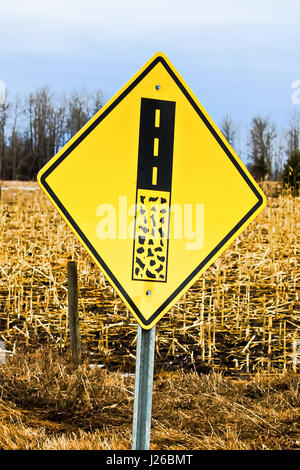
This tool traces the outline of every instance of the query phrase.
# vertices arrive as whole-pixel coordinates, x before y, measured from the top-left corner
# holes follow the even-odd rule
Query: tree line
[[[246,154],[247,166],[254,177],[258,181],[269,180],[278,181],[282,181],[287,185],[299,190],[300,180],[300,113],[294,112],[290,114],[289,121],[285,130],[278,130],[275,124],[267,117],[256,116],[252,118],[248,132],[246,147]],[[235,148],[238,129],[229,115],[225,115],[221,125],[221,129],[228,142]]]
[[[55,96],[47,87],[42,87],[23,98],[16,97],[10,101],[0,103],[0,180],[35,180],[39,170],[104,104],[103,96],[101,90],[90,93],[83,91],[74,91],[68,96]],[[277,129],[275,124],[267,117],[256,116],[252,118],[247,134],[245,148],[242,152],[242,159],[257,180],[282,180],[286,183],[293,186],[300,186],[300,115],[295,112],[290,116],[287,128],[283,131]],[[221,124],[220,128],[228,142],[236,149],[240,130],[230,116],[226,115]],[[241,148],[237,153],[241,153]]]
[[[74,91],[68,96],[56,97],[47,87],[43,87],[21,99],[17,97],[10,101],[0,104],[0,180],[35,180],[38,172],[43,166],[103,105],[103,98],[101,90],[91,93],[84,91]]]

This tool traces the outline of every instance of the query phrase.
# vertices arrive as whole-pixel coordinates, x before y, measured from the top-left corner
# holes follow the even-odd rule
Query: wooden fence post
[[[77,266],[75,261],[69,261],[67,264],[68,288],[68,317],[69,321],[70,341],[71,352],[73,360],[77,365],[81,359],[81,353],[80,334],[79,330],[78,307],[78,285]]]

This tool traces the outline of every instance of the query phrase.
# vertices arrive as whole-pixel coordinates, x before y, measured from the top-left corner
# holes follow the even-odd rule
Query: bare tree
[[[4,99],[0,104],[0,177],[1,177],[3,170],[3,165],[5,160],[6,148],[6,138],[5,134],[8,116],[9,109],[9,105]]]
[[[17,172],[18,162],[20,157],[23,153],[22,151],[23,141],[22,137],[18,133],[18,123],[21,112],[22,103],[19,97],[16,97],[12,105],[12,122],[10,140],[10,147],[9,158],[7,158],[6,167],[8,173],[12,179],[17,179]]]
[[[248,144],[249,150],[250,168],[254,176],[258,179],[272,179],[272,161],[274,157],[274,143],[276,135],[277,135],[275,125],[270,122],[268,118],[264,118],[257,116],[252,119]]]
[[[298,112],[294,111],[290,114],[289,119],[289,127],[287,131],[287,149],[286,149],[288,157],[299,149],[300,139],[299,141],[300,133],[300,117]]]
[[[232,147],[233,145],[234,147],[237,131],[236,127],[231,117],[227,114],[226,114],[222,121],[221,126],[222,133],[223,133],[226,139]]]
[[[102,107],[104,103],[104,99],[102,91],[99,89],[100,90],[96,90],[91,96],[91,102],[90,111],[91,117],[99,111]]]
[[[68,138],[70,138],[78,132],[89,119],[89,111],[88,102],[89,98],[88,94],[84,91],[80,92],[74,91],[71,95],[68,101],[68,112],[66,123],[66,130]]]
[[[18,96],[10,105],[0,102],[0,178],[13,179],[35,179],[38,171],[66,142],[72,136],[102,107],[103,99],[102,92],[99,90],[93,93],[79,92],[75,91],[68,97],[55,97],[46,86],[31,93],[22,101]]]
[[[283,132],[279,132],[276,139],[276,144],[274,149],[273,152],[273,180],[278,181],[282,180],[284,166],[285,144],[285,137]]]
[[[66,141],[66,118],[67,100],[63,97],[61,101],[56,103],[51,109],[49,113],[49,118],[47,122],[47,128],[49,140],[49,145],[50,157],[57,153],[59,149],[63,146]]]
[[[19,173],[30,175],[35,175],[38,171],[49,159],[55,151],[58,145],[58,130],[61,125],[58,119],[62,112],[61,110],[55,110],[53,101],[53,97],[48,88],[44,87],[29,95],[25,103],[24,115],[26,125],[24,139],[24,147],[25,153],[19,167]]]
[[[98,90],[91,94],[86,92],[85,89],[81,91],[74,91],[71,95],[68,100],[66,123],[66,131],[68,139],[69,139],[79,131],[86,123],[103,105],[103,95],[101,90]]]

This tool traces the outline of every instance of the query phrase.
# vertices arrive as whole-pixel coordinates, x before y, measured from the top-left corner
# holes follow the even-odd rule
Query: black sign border
[[[258,209],[263,203],[263,198],[257,189],[236,160],[226,145],[217,133],[194,100],[162,56],[157,56],[140,74],[89,126],[57,159],[40,177],[40,182],[72,226],[75,231],[99,263],[104,271],[122,294],[143,325],[149,326],[172,301],[186,286],[224,245],[239,229]],[[250,188],[257,198],[257,202],[248,212],[192,272],[180,285],[161,305],[151,316],[147,321],[96,250],[87,238],[58,198],[47,182],[46,179],[55,169],[100,123],[138,84],[158,63],[162,64],[190,103],[199,116]]]

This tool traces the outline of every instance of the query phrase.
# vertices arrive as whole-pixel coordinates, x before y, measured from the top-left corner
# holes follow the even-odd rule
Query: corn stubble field
[[[151,449],[283,449],[300,448],[299,379],[300,347],[300,199],[273,186],[265,188],[269,195],[267,207],[165,316],[157,324]],[[0,338],[11,353],[5,364],[0,365],[0,448],[9,449],[130,449],[137,325],[133,317],[54,208],[34,183],[2,182],[0,211]],[[70,360],[67,306],[67,263],[69,259],[77,260],[80,295],[80,330],[83,355],[82,364],[76,369]]]

